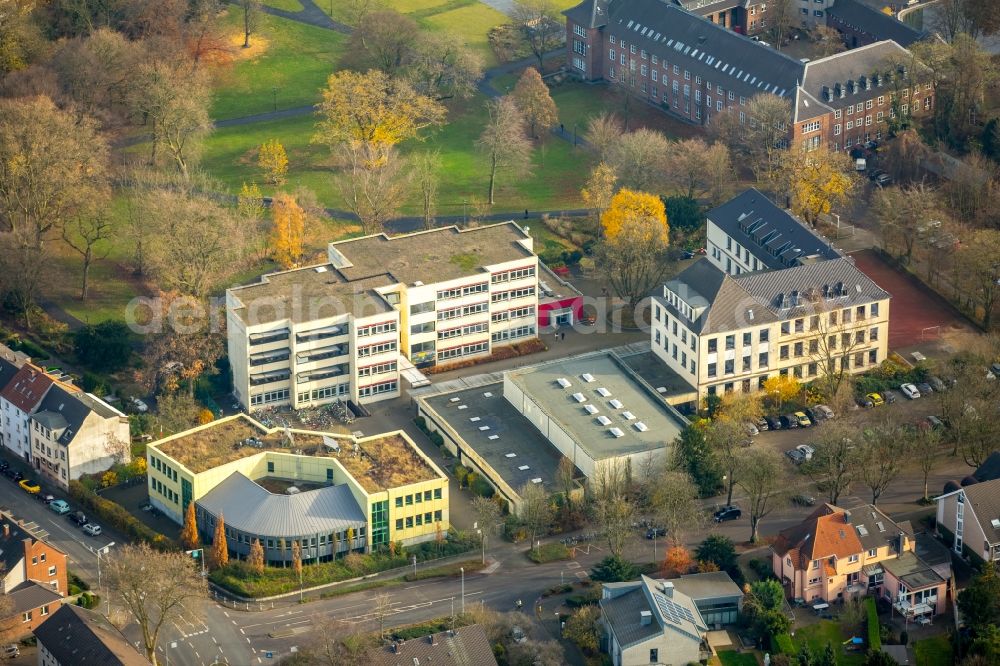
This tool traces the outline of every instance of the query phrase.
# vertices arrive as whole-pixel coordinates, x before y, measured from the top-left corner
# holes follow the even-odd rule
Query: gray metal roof
[[[748,250],[765,268],[774,270],[799,265],[808,257],[815,257],[820,260],[836,259],[843,256],[824,239],[788,212],[778,207],[767,196],[752,187],[705,214],[707,219]]]
[[[962,489],[967,499],[971,504],[976,517],[985,536],[992,544],[1000,543],[1000,479],[968,485]],[[995,525],[994,520],[998,521]]]
[[[291,495],[273,494],[239,472],[235,472],[196,502],[202,509],[217,517],[222,514],[227,526],[247,533],[275,537],[299,537],[304,535],[330,533],[364,525],[367,520],[347,485],[337,485]]]
[[[866,550],[884,547],[888,545],[893,552],[899,552],[899,535],[905,534],[912,539],[912,529],[907,529],[908,524],[895,522],[875,506],[869,504],[849,510],[850,522],[854,527],[860,542]]]
[[[890,558],[881,562],[884,569],[906,585],[910,591],[918,590],[926,587],[939,585],[945,581],[941,576],[937,574],[931,566],[921,560],[910,551],[905,551],[894,558]]]
[[[727,573],[723,571],[717,571],[684,575],[672,581],[676,590],[686,595],[696,602],[718,599],[743,598],[743,592]]]
[[[927,36],[926,32],[920,31],[897,19],[876,9],[856,0],[838,0],[834,5],[826,9],[827,15],[843,22],[854,29],[872,36],[875,40],[892,40],[905,47]]]
[[[643,575],[640,580],[641,584],[633,590],[610,599],[602,599],[600,603],[606,621],[612,628],[620,644],[625,647],[639,643],[668,629],[671,635],[700,643],[702,635],[709,629],[693,600],[674,586],[675,581],[657,580]],[[649,611],[655,621],[647,625],[641,623],[641,611]]]
[[[1000,451],[993,451],[986,459],[975,471],[972,475],[980,482],[988,481],[1000,479]]]
[[[47,585],[43,585],[28,579],[7,592],[8,596],[12,599],[15,612],[22,613],[59,600],[63,596]]]
[[[700,76],[707,82],[748,98],[761,93],[769,93],[788,98],[793,96],[804,69],[804,64],[795,59],[662,0],[620,0],[610,6],[606,32],[619,40],[624,39],[627,45],[635,44],[660,57],[667,63],[692,72],[693,76]]]
[[[586,28],[595,28],[606,24],[608,16],[608,0],[585,0],[577,5],[564,11],[563,14],[569,18],[575,24],[580,25]]]
[[[89,405],[58,385],[53,385],[39,406],[37,411],[32,417],[46,427],[54,431],[63,430],[56,441],[64,445],[69,444],[82,427],[86,419],[92,410]]]
[[[33,631],[38,640],[59,664],[106,666],[138,666],[150,664],[108,620],[99,614],[71,604],[64,604],[44,622]]]

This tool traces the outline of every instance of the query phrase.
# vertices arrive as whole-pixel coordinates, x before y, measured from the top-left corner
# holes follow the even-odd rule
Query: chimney
[[[649,610],[644,610],[640,612],[640,622],[641,626],[647,626],[651,624],[652,614]]]
[[[10,534],[10,528],[9,524],[5,523],[3,526],[3,534],[4,538],[9,538]]]
[[[665,596],[669,598],[673,598],[674,584],[670,581],[664,581],[661,586],[661,590]]]
[[[428,643],[431,645],[436,645],[438,644],[437,637],[437,633],[435,632],[436,633],[431,633],[428,637]]]
[[[851,524],[851,512],[845,510],[843,516],[844,514],[844,519],[846,524]]]

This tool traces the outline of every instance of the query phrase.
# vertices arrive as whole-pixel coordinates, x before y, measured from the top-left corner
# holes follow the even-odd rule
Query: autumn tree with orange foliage
[[[639,302],[661,283],[669,265],[667,253],[669,242],[669,229],[663,201],[655,195],[623,188],[612,197],[608,207],[600,219],[605,236],[595,249],[595,261],[617,295],[627,302],[628,308],[622,315],[632,317]]]
[[[195,513],[195,502],[191,501],[188,505],[185,515],[184,524],[179,539],[182,546],[185,550],[193,550],[199,548],[200,542],[199,534],[197,529]]]
[[[692,556],[686,548],[680,545],[676,545],[668,549],[661,565],[661,570],[666,577],[678,577],[690,572],[694,564]]]
[[[273,198],[271,210],[273,223],[272,227],[271,240],[272,253],[275,260],[286,269],[296,266],[301,259],[305,222],[305,213],[292,196],[284,193],[279,193]]]
[[[210,555],[210,567],[216,569],[224,567],[228,564],[229,558],[227,540],[225,530],[224,516],[220,515],[216,523]]]
[[[557,107],[551,96],[548,88],[542,79],[537,69],[530,67],[525,69],[512,91],[512,96],[517,106],[529,126],[531,138],[538,138],[537,130],[540,129],[547,134],[548,129],[555,125],[559,119]]]
[[[255,538],[251,547],[248,558],[248,566],[252,573],[258,576],[263,575],[265,565],[263,548],[260,542],[259,538]]]

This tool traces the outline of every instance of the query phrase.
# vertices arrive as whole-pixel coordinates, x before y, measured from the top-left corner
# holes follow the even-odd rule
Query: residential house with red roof
[[[798,525],[782,530],[772,547],[772,567],[789,597],[811,603],[840,601],[870,594],[885,598],[900,612],[913,618],[940,613],[945,610],[950,567],[936,562],[932,565],[920,557],[917,541],[909,521],[895,522],[875,506],[867,505],[849,511],[829,504],[823,504]]]
[[[2,515],[0,519],[0,564],[2,570],[0,577],[0,591],[11,599],[14,611],[19,618],[14,631],[19,637],[30,633],[59,608],[68,589],[67,555],[47,542],[35,538],[13,521],[10,516]]]
[[[27,462],[31,462],[31,416],[42,402],[51,387],[56,384],[70,392],[80,391],[71,385],[62,383],[46,373],[44,369],[30,363],[26,363],[13,374],[0,391],[0,439],[3,445]]]

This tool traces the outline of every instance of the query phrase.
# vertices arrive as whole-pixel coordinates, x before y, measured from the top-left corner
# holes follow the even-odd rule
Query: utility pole
[[[460,567],[461,575],[461,611],[464,616],[465,610],[465,594],[464,589],[465,591],[464,574],[464,567]]]

